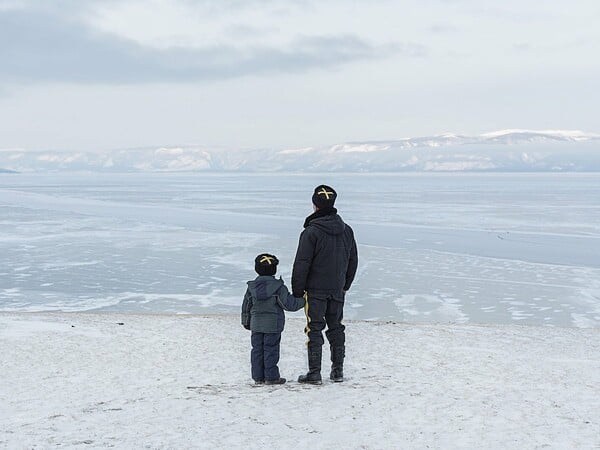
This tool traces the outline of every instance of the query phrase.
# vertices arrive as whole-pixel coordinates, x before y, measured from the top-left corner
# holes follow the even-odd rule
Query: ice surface
[[[534,174],[438,175],[325,174],[303,175],[246,174],[13,174],[0,177],[0,311],[110,311],[199,313],[238,313],[245,281],[253,277],[253,256],[265,250],[280,256],[280,273],[289,281],[291,266],[304,216],[311,212],[310,195],[314,186],[323,182],[333,185],[339,192],[338,207],[343,218],[355,228],[361,260],[357,281],[348,295],[347,318],[440,322],[510,323],[586,327],[600,327],[600,177],[596,174]]]

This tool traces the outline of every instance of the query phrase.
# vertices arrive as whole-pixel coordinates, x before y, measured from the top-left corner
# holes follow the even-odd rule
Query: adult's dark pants
[[[253,380],[257,381],[272,380],[278,380],[280,376],[279,370],[277,365],[280,357],[280,349],[281,333],[268,333],[252,332],[251,337],[252,350],[251,351],[251,371]]]
[[[307,302],[305,308],[307,319],[307,324],[305,331],[309,340],[308,345],[309,349],[322,346],[324,342],[322,332],[327,325],[327,330],[325,334],[329,342],[331,347],[343,346],[345,343],[345,327],[342,323],[343,317],[344,297],[342,293],[338,295],[330,294],[317,294],[309,292],[307,295]]]

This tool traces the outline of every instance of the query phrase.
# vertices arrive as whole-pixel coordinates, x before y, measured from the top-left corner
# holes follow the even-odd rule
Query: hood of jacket
[[[338,235],[344,232],[346,226],[341,217],[337,214],[337,210],[334,208],[324,210],[318,210],[306,218],[304,225],[304,227],[313,226],[331,235]]]
[[[282,279],[277,279],[273,276],[259,276],[254,280],[246,282],[250,291],[253,297],[260,301],[268,299],[279,290],[279,289],[284,283]]]

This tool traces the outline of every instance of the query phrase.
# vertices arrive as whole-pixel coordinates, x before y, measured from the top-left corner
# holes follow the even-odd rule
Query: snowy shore
[[[249,377],[249,333],[242,329],[236,316],[206,316],[54,313],[0,313],[0,448],[107,448],[473,448],[600,448],[600,330],[513,326],[423,325],[370,322],[348,322],[347,382],[316,387],[299,386],[294,380],[306,367],[302,319],[289,319],[282,341],[281,373],[292,382],[279,387],[253,387]]]

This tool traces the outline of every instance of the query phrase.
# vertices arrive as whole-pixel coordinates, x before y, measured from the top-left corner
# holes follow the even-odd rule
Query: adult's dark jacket
[[[297,297],[306,292],[326,295],[331,294],[339,297],[350,288],[356,273],[358,262],[357,247],[352,228],[343,221],[335,208],[325,210],[318,210],[313,214],[307,217],[300,237],[292,274],[292,287],[293,295]]]

